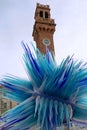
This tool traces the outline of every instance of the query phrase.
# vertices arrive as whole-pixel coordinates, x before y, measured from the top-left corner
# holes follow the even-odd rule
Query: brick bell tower
[[[32,37],[33,35],[34,40],[36,43],[37,48],[43,53],[45,54],[46,52],[46,47],[54,53],[54,46],[53,35],[55,31],[55,27],[56,25],[54,19],[51,19],[50,13],[50,9],[49,5],[44,5],[37,3],[35,14],[34,20],[35,18],[35,23],[33,28],[33,32]]]

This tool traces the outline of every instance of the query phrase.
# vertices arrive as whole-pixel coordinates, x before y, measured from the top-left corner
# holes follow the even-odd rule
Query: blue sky
[[[74,54],[75,59],[82,59],[87,62],[87,0],[0,0],[0,61],[0,77],[8,73],[14,75],[16,75],[22,77],[26,77],[26,73],[25,72],[22,58],[23,50],[20,44],[22,40],[25,42],[30,43],[28,42],[33,41],[32,34],[34,22],[34,14],[37,2],[43,4],[49,4],[51,9],[51,17],[55,19],[56,24],[56,31],[54,35],[54,39],[55,47],[56,57],[58,64],[60,63],[62,59],[66,57],[67,55],[71,55]]]

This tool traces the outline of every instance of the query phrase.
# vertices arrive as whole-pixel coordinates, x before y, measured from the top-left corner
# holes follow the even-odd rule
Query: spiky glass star
[[[61,126],[62,130],[65,128],[62,126],[67,125],[69,129],[70,130],[71,128],[71,122],[76,122],[75,119],[87,120],[87,70],[86,65],[82,62],[75,61],[74,62],[73,57],[68,57],[62,61],[60,65],[57,65],[51,52],[47,51],[46,55],[43,55],[40,51],[36,49],[35,51],[35,55],[31,53],[31,51],[28,45],[23,43],[24,52],[25,52],[23,56],[28,76],[29,76],[29,80],[25,80],[15,77],[7,76],[1,81],[1,85],[5,87],[6,89],[1,90],[4,94],[5,97],[15,101],[19,103],[19,105],[3,114],[0,120],[5,123],[3,123],[1,130],[27,130],[34,127],[36,125],[38,129],[45,130],[56,130],[56,128]]]

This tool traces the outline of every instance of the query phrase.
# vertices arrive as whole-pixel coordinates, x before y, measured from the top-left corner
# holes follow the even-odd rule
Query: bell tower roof
[[[44,23],[55,24],[55,23],[54,19],[51,19],[50,10],[50,9],[49,5],[44,5],[37,3],[36,10],[35,9],[35,14],[34,18],[36,22],[38,22],[42,23],[40,22]]]

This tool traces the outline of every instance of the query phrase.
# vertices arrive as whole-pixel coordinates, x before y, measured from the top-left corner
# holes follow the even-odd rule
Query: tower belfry
[[[50,48],[48,49],[51,50],[53,53],[54,51],[54,46],[53,35],[55,31],[55,27],[56,25],[54,19],[52,19],[51,20],[50,9],[49,5],[44,5],[37,3],[35,14],[35,23],[33,28],[33,32],[32,37],[33,35],[34,40],[36,43],[37,48],[43,53],[45,54],[46,52],[46,47]]]

